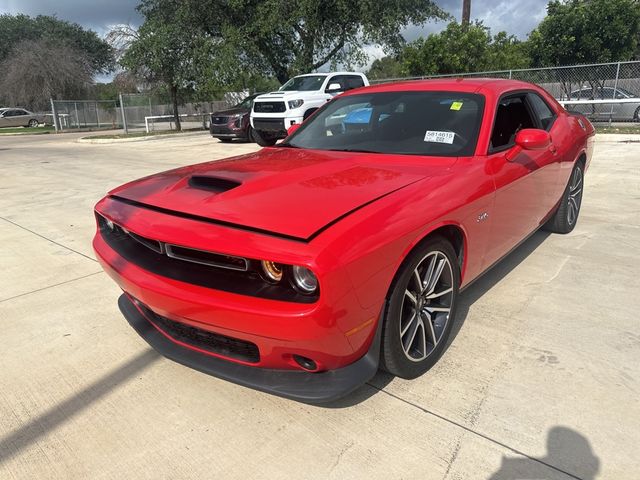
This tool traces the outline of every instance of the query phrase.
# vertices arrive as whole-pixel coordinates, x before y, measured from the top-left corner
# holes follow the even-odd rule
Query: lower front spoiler
[[[177,362],[207,374],[251,388],[294,400],[312,404],[328,403],[343,397],[355,390],[373,377],[378,369],[382,320],[379,319],[376,333],[369,351],[361,358],[350,365],[334,370],[317,373],[292,370],[277,370],[246,366],[195,351],[172,342],[162,334],[144,317],[127,296],[123,294],[118,301],[119,308],[127,320],[140,336],[162,355]]]

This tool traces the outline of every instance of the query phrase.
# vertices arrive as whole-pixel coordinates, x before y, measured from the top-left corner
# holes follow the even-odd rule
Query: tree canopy
[[[63,44],[83,54],[88,61],[93,74],[100,73],[107,73],[113,70],[114,64],[113,48],[93,31],[85,29],[77,24],[61,20],[53,16],[44,16],[30,17],[26,15],[11,15],[5,14],[0,16],[0,62],[6,59],[19,44],[27,40],[43,40],[49,43]]]
[[[26,40],[16,45],[10,54],[0,65],[0,98],[9,105],[18,105],[37,110],[48,110],[50,98],[83,98],[85,92],[92,83],[93,72],[88,58],[84,53],[66,44],[54,40],[41,38],[36,40]]]
[[[479,72],[483,71],[522,68],[527,67],[529,62],[524,45],[513,36],[503,32],[492,35],[489,28],[478,22],[467,25],[462,25],[456,22],[451,22],[442,32],[430,35],[425,38],[421,38],[409,44],[404,48],[399,57],[401,71],[406,75],[412,76],[455,73]]]
[[[640,5],[637,0],[569,0],[565,1],[553,0],[547,6],[547,15],[536,29],[529,35],[529,50],[534,66],[546,66],[569,65],[584,63],[595,63],[630,60],[636,54],[640,31]]]
[[[329,0],[322,2],[314,0],[214,0],[142,0],[139,9],[148,21],[161,18],[166,22],[180,19],[201,29],[216,45],[216,56],[221,65],[233,64],[235,72],[250,69],[260,74],[273,75],[281,82],[286,81],[290,76],[315,70],[328,63],[348,65],[365,63],[366,55],[363,47],[370,44],[381,45],[390,51],[398,51],[404,43],[400,31],[409,24],[421,24],[430,19],[445,19],[448,15],[430,0],[396,0],[392,2],[379,2],[368,0]]]

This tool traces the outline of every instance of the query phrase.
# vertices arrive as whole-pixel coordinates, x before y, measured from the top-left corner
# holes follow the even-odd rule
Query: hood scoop
[[[241,185],[241,183],[234,180],[219,177],[194,175],[190,177],[188,183],[190,187],[202,190],[206,190],[218,194],[231,190]]]

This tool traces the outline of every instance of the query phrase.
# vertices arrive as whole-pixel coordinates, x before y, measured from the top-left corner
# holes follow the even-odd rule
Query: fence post
[[[52,111],[52,117],[55,130],[57,134],[59,130],[57,114],[54,101],[53,98],[50,98],[51,107]]]
[[[126,120],[126,116],[124,106],[123,97],[121,93],[120,92],[119,96],[121,108],[121,113],[123,124],[124,133],[128,135],[128,130]]]
[[[617,65],[616,76],[614,86],[614,96],[613,100],[615,100],[615,97],[617,93],[617,89],[618,85],[619,77],[621,62],[618,62]],[[615,104],[612,104],[611,107],[609,122],[609,126],[611,127],[612,123],[612,119],[613,115],[614,107]]]
[[[512,79],[512,70],[509,70],[509,79]]]

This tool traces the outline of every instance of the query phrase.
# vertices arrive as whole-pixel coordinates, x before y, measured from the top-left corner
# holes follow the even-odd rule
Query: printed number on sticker
[[[454,132],[438,131],[427,131],[424,138],[424,142],[453,144],[455,134]]]

